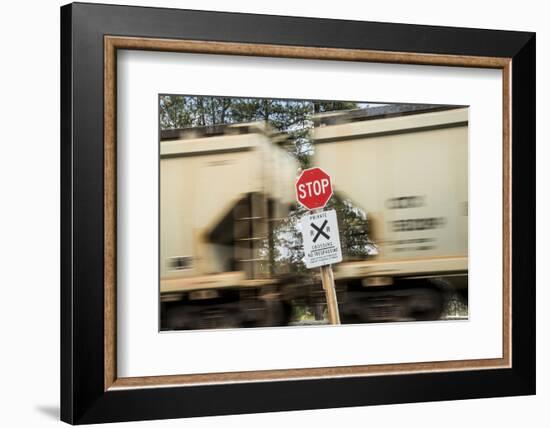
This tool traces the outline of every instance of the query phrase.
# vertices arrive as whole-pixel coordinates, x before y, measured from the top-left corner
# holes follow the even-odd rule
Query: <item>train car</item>
[[[293,180],[298,170],[298,163],[282,146],[286,136],[275,132],[263,122],[161,131],[160,148],[160,287],[162,311],[161,329],[182,329],[278,325],[287,322],[289,309],[280,295],[282,279],[273,275],[271,267],[272,242],[270,238],[277,219],[286,218],[289,207],[294,201]],[[290,177],[285,182],[279,177]]]
[[[450,293],[458,293],[467,301],[468,243],[468,109],[463,107],[388,105],[358,110],[321,114],[315,117],[314,140],[314,165],[321,167],[331,175],[336,198],[366,214],[368,226],[368,235],[376,248],[366,257],[355,257],[344,250],[344,262],[334,266],[337,287],[339,291],[341,316],[344,322],[364,322],[398,320],[431,320],[440,318]]]

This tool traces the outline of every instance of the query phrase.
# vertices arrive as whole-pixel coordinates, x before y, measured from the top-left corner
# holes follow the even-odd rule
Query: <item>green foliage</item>
[[[447,299],[445,310],[444,308],[444,318],[466,318],[468,315],[468,305],[458,294],[454,293]]]
[[[267,123],[276,130],[287,134],[290,142],[289,147],[289,152],[298,159],[303,168],[309,167],[313,148],[310,139],[310,132],[313,127],[312,115],[317,113],[358,108],[357,103],[336,101],[313,101],[247,98],[211,97],[195,96],[163,95],[160,99],[160,123],[161,129],[170,129],[208,126],[220,124],[245,123],[261,121]]]
[[[315,318],[314,314],[312,313],[310,308],[306,306],[298,305],[294,305],[292,308],[292,319],[296,320],[297,321],[301,321],[314,320]]]
[[[343,257],[348,260],[366,258],[372,251],[376,249],[375,245],[368,236],[368,222],[366,213],[360,208],[354,205],[351,200],[342,198],[341,195],[335,194],[327,204],[327,209],[332,209],[336,210],[339,227],[339,231]]]
[[[354,109],[358,107],[357,103],[353,102],[345,101],[314,101],[314,111],[317,115],[317,113],[323,113],[332,111],[343,110],[349,110]]]
[[[307,210],[299,204],[295,209],[291,210],[286,218],[282,219],[275,224],[272,231],[272,238],[273,240],[272,247],[274,255],[273,260],[273,271],[279,274],[287,273],[285,274],[305,275],[309,273],[303,261],[304,256],[304,252],[300,230],[300,220],[303,215],[307,214]]]

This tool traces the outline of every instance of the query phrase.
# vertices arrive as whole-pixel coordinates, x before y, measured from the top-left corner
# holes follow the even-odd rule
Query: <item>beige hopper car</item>
[[[335,280],[348,286],[356,279],[355,297],[362,296],[361,292],[376,290],[388,313],[403,310],[403,304],[393,306],[387,302],[398,300],[421,304],[422,308],[403,316],[415,318],[422,310],[425,318],[437,317],[441,313],[444,289],[450,286],[467,297],[468,246],[468,109],[433,107],[408,111],[396,105],[358,111],[338,112],[317,116],[313,136],[315,143],[314,165],[321,167],[331,175],[335,194],[366,213],[369,226],[369,235],[376,245],[377,253],[364,260],[347,260],[335,266]]]
[[[168,323],[171,328],[180,328],[179,321],[188,328],[194,328],[192,317],[201,318],[207,327],[216,327],[218,321],[228,324],[223,315],[210,317],[216,321],[208,325],[208,315],[187,313],[194,305],[177,305],[182,301],[215,301],[224,295],[223,304],[214,305],[212,312],[226,308],[229,313],[240,312],[244,303],[254,306],[253,302],[258,300],[263,305],[273,293],[273,288],[278,282],[270,272],[270,256],[265,249],[269,247],[271,220],[288,216],[288,206],[294,201],[293,182],[298,170],[298,164],[281,145],[285,138],[262,123],[253,123],[167,131],[162,131],[160,149],[160,283],[161,299],[175,314]],[[231,292],[235,293],[234,305],[228,307],[225,297]],[[252,307],[248,312],[261,312],[260,308]],[[243,320],[234,320],[235,327]],[[291,177],[283,182],[279,177]]]

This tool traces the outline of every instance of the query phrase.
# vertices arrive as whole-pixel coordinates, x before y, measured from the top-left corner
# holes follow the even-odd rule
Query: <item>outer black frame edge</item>
[[[536,216],[536,37],[534,32],[521,50],[512,59],[512,178],[512,347],[513,365],[530,391],[534,394],[536,390]]]
[[[330,20],[91,4],[71,4],[61,8],[61,417],[63,421],[76,424],[323,408],[535,394],[535,42],[534,33]],[[512,270],[513,368],[506,369],[329,379],[318,379],[219,385],[103,391],[103,52],[104,34],[116,35],[334,47],[463,55],[513,57],[512,109],[512,163],[513,167]]]
[[[61,232],[60,247],[61,254],[60,261],[61,292],[60,313],[61,334],[60,365],[61,380],[60,395],[60,416],[62,420],[70,423],[74,422],[73,413],[73,404],[72,328],[72,226],[71,228],[72,214],[71,210],[72,200],[72,109],[72,9],[70,5],[61,8],[60,13],[61,32],[60,37],[60,63],[61,79],[60,86],[61,90],[60,97],[61,112],[60,121],[61,144],[60,151],[60,163],[61,167],[60,178],[60,228]]]

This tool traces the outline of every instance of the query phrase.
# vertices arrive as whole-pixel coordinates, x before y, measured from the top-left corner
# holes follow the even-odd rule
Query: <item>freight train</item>
[[[464,107],[388,105],[368,108],[319,114],[312,117],[313,126],[310,137],[313,166],[319,166],[332,176],[334,194],[329,207],[337,209],[344,261],[333,266],[341,321],[347,323],[440,319],[449,295],[458,293],[467,302],[468,242],[468,109]],[[288,151],[289,139],[261,122],[162,131],[160,147],[160,289],[162,330],[282,326],[294,322],[296,308],[310,308],[322,321],[325,302],[318,270],[306,271],[302,262],[297,218],[302,214],[296,203],[294,185],[302,165]]]

